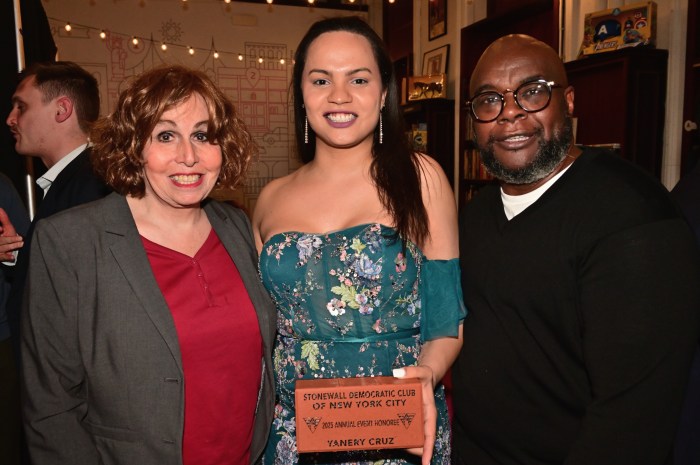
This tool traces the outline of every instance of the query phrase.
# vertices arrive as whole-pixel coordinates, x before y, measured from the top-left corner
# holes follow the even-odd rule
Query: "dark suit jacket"
[[[30,224],[28,215],[23,203],[11,180],[0,172],[0,207],[4,209],[16,230],[17,234],[25,236]],[[9,332],[9,326],[5,309],[11,281],[14,273],[15,264],[8,266],[0,263],[0,341],[7,339]]]
[[[678,202],[685,216],[693,230],[700,246],[700,162],[698,162],[692,170],[684,176],[672,190],[671,194]]]
[[[35,216],[26,234],[23,248],[19,252],[12,276],[12,285],[9,295],[7,305],[8,319],[15,349],[18,354],[19,345],[19,323],[25,289],[25,283],[29,261],[33,232],[37,222],[54,214],[72,207],[99,199],[108,194],[111,190],[93,173],[89,159],[90,149],[87,148],[62,170],[52,184],[46,196],[40,200]]]
[[[32,247],[27,302],[22,320],[23,411],[28,444],[34,465],[116,464],[131,465],[181,465],[184,421],[184,394],[183,371],[176,329],[169,309],[156,281],[126,200],[118,194],[112,194],[102,200],[78,207],[41,221],[37,227]],[[257,260],[250,223],[244,213],[230,205],[209,201],[204,208],[213,227],[238,269],[255,308],[264,345],[263,374],[257,409],[251,453],[251,464],[260,458],[269,432],[274,405],[274,392],[271,354],[276,322],[275,309],[258,277]]]

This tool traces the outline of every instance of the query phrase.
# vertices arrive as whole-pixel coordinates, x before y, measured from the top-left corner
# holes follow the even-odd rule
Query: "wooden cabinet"
[[[455,104],[453,99],[436,98],[413,101],[401,106],[409,133],[408,137],[414,138],[414,135],[428,138],[422,141],[425,145],[424,151],[439,163],[452,185],[454,177],[454,146]],[[418,133],[420,125],[424,125],[424,132]]]
[[[614,145],[621,156],[635,163],[656,177],[660,178],[663,149],[663,137],[665,110],[667,64],[668,52],[664,50],[637,47],[594,55],[565,64],[570,85],[575,88],[574,115],[577,121],[576,143],[586,145]]]

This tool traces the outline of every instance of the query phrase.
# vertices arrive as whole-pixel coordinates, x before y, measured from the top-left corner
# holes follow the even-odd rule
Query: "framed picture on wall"
[[[422,70],[422,75],[426,76],[428,75],[445,74],[447,73],[447,69],[449,54],[449,44],[448,44],[424,53],[423,59]]]
[[[428,21],[429,41],[447,34],[447,0],[428,0],[428,11],[429,9]]]

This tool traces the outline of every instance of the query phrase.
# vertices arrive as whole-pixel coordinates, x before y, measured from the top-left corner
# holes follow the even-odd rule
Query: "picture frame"
[[[429,0],[428,3],[428,36],[429,40],[433,40],[446,34],[447,32],[447,0]]]
[[[447,94],[447,82],[445,74],[433,74],[435,75],[417,76],[412,76],[408,77],[408,101],[422,100],[436,98],[446,98]]]
[[[447,73],[449,54],[449,44],[447,44],[427,52],[423,54],[422,75],[448,74]]]

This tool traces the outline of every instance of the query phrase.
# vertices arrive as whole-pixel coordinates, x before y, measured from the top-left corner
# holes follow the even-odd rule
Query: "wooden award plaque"
[[[305,380],[297,380],[295,389],[297,449],[299,453],[422,447],[424,442],[421,385],[417,378],[403,379],[391,377],[356,378]]]

